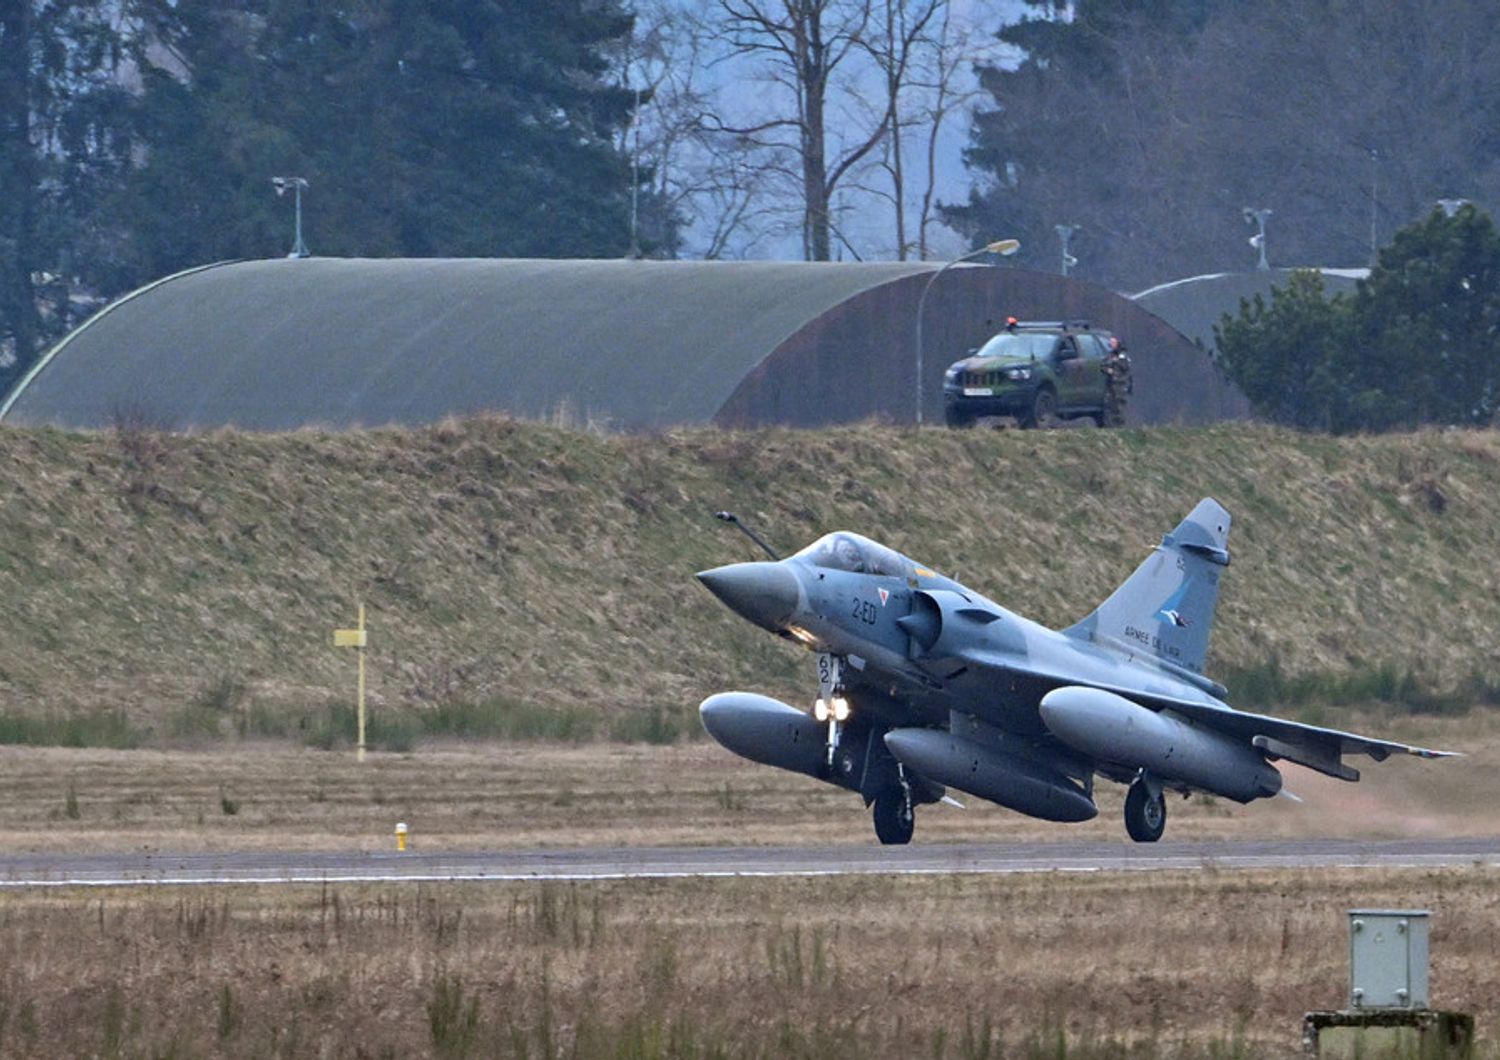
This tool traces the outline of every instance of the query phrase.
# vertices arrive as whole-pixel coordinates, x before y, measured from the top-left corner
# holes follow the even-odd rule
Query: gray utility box
[[[1351,984],[1350,1005],[1351,1009],[1427,1009],[1429,1005],[1428,975],[1429,957],[1429,912],[1421,910],[1366,910],[1349,910],[1351,953]]]

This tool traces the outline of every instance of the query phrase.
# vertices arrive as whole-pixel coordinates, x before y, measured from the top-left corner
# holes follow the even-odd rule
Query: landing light
[[[828,703],[821,697],[814,702],[813,712],[815,719],[820,722],[827,722],[829,715],[829,708]]]
[[[835,720],[841,722],[846,721],[850,715],[851,710],[850,705],[847,699],[841,696],[833,697],[831,705],[832,709],[832,714]]]

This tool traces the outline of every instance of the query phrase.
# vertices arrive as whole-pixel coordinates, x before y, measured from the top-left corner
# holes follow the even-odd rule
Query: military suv
[[[943,388],[946,424],[966,428],[982,417],[1014,417],[1022,427],[1045,426],[1060,419],[1090,416],[1101,426],[1106,424],[1108,379],[1103,366],[1112,346],[1110,332],[1092,330],[1087,321],[1025,322],[1010,318],[1004,330],[946,370]]]

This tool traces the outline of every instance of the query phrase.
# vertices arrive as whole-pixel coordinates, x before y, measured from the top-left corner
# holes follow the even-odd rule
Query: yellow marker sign
[[[365,610],[362,602],[358,608],[357,629],[337,629],[333,631],[333,642],[335,647],[352,647],[358,650],[357,709],[357,760],[362,762],[365,757],[366,741],[365,666],[365,650],[367,646],[367,632],[365,628]]]

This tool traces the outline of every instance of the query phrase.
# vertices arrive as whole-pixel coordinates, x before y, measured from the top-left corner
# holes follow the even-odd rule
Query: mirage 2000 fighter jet
[[[1165,830],[1165,793],[1208,792],[1243,803],[1278,794],[1283,778],[1272,762],[1286,760],[1349,782],[1360,777],[1345,755],[1444,757],[1441,752],[1236,710],[1225,704],[1226,689],[1202,673],[1222,573],[1228,565],[1229,512],[1205,498],[1097,610],[1066,630],[1051,631],[882,545],[852,533],[831,533],[786,560],[732,564],[697,574],[700,581],[735,613],[816,653],[819,691],[811,714],[755,692],[725,692],[706,699],[700,707],[705,728],[723,746],[754,761],[805,774],[860,794],[873,809],[875,830],[882,843],[908,843],[914,831],[914,806],[940,801],[949,786],[1035,817],[1067,823],[1095,817],[1095,776],[1130,785],[1124,811],[1126,830],[1134,841],[1155,842]]]

